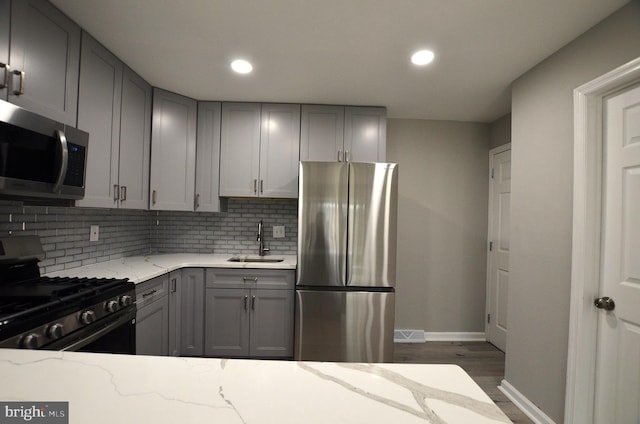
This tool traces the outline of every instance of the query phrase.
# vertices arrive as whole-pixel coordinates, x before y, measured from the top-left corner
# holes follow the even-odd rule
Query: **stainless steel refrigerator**
[[[301,360],[355,362],[391,362],[393,358],[393,342],[395,298],[398,165],[390,163],[349,163],[301,162],[299,178],[298,242],[297,259],[295,341],[294,359]]]

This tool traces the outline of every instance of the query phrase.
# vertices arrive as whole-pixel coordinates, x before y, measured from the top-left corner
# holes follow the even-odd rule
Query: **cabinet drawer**
[[[206,288],[252,288],[275,289],[294,289],[295,280],[295,272],[291,270],[263,269],[239,269],[214,268],[206,270]]]
[[[169,281],[169,276],[167,274],[136,285],[136,300],[137,308],[139,309],[151,303],[168,295]]]

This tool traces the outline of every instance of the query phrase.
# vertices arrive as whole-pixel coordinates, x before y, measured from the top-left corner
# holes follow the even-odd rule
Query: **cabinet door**
[[[10,64],[12,71],[24,71],[23,86],[25,90],[21,91],[21,76],[13,76],[8,97],[10,102],[53,119],[75,127],[76,121],[78,94],[78,77],[80,57],[80,46],[81,30],[77,25],[46,0],[21,0],[12,2],[11,19]]]
[[[181,326],[181,312],[180,308],[182,303],[181,298],[182,293],[178,288],[182,282],[182,274],[180,270],[174,271],[169,274],[169,294],[168,298],[169,306],[168,353],[171,356],[179,356],[180,352]]]
[[[149,84],[129,68],[125,66],[123,71],[120,131],[119,178],[120,192],[119,196],[120,202],[120,207],[131,209],[147,209],[149,198],[149,173],[150,161],[152,89]]]
[[[255,289],[251,291],[250,350],[250,355],[257,357],[293,357],[294,311],[293,290],[269,290]]]
[[[219,186],[220,144],[221,102],[200,102],[198,105],[198,119],[196,155],[195,206],[195,211],[220,212]]]
[[[258,193],[260,151],[261,105],[256,103],[222,103],[220,166],[220,196],[230,197],[234,196],[249,197],[256,197]]]
[[[82,37],[82,56],[80,72],[78,127],[90,134],[86,171],[85,196],[76,202],[77,206],[114,208],[118,206],[118,179],[120,124],[120,112],[123,63],[84,31]]]
[[[5,100],[7,99],[7,86],[9,82],[9,48],[10,26],[10,0],[0,0],[0,99]]]
[[[180,356],[203,356],[204,352],[204,296],[205,292],[204,285],[204,269],[200,268],[186,268],[181,271],[182,275],[180,284],[177,288],[180,293]]]
[[[240,289],[206,289],[205,348],[205,356],[246,357],[249,353],[249,298],[250,290]]]
[[[298,175],[300,128],[300,106],[292,104],[263,104],[261,116],[262,122],[260,142],[260,149],[259,196],[273,198],[298,198]]]
[[[313,105],[302,105],[301,116],[300,161],[313,161],[334,162],[343,160],[344,124],[344,106]]]
[[[195,100],[162,90],[154,89],[153,100],[152,144],[151,155],[151,173],[150,177],[151,193],[150,209],[163,210],[193,211],[194,205],[196,126],[197,104]]]
[[[386,109],[379,107],[345,107],[345,145],[346,161],[353,162],[385,162],[386,158]]]
[[[157,355],[167,356],[169,344],[168,339],[169,310],[168,297],[165,296],[137,310],[136,325],[136,354],[141,355]]]

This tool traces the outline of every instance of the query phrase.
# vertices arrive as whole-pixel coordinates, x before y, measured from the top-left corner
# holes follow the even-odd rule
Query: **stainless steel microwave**
[[[0,197],[23,198],[82,199],[84,195],[86,165],[89,134],[77,129],[41,116],[6,102],[0,100]]]

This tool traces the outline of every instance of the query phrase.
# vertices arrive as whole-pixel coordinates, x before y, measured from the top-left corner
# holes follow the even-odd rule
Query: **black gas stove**
[[[126,279],[67,277],[48,277],[40,275],[38,262],[44,254],[38,236],[0,238],[0,348],[19,348],[61,350],[75,350],[116,353],[135,353],[135,285]]]

